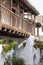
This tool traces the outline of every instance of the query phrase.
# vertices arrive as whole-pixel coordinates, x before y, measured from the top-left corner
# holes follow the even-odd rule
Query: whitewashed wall
[[[19,51],[17,52],[16,50],[16,57],[19,57],[24,59],[25,60],[25,64],[27,65],[31,65],[39,63],[40,59],[40,50],[39,49],[35,49],[33,48],[34,42],[35,37],[34,36],[30,36],[26,41],[26,45],[25,48],[22,48],[22,47],[18,49],[15,49]],[[34,56],[35,54],[36,58],[34,60]]]
[[[36,49],[34,49],[34,54],[36,57],[36,59],[33,59],[34,63],[34,64],[38,64],[40,61],[40,49],[38,48]]]
[[[13,57],[15,53],[14,53],[16,50],[15,51],[13,50],[9,51],[11,52],[5,53],[2,54],[2,44],[0,44],[0,65],[4,65],[5,58],[7,58],[10,54],[11,58],[13,54]],[[13,38],[2,36],[0,36],[0,38],[2,38],[6,40],[12,39],[13,40],[17,42],[17,43],[21,43],[21,41],[25,40],[21,38],[22,39],[18,38]],[[17,49],[17,53],[19,52]]]
[[[8,58],[9,54],[12,59],[12,55],[14,51],[13,48],[10,52],[4,53],[2,55],[2,44],[0,44],[0,65],[4,65],[5,59],[6,58]]]
[[[23,48],[24,47],[16,48],[15,53],[16,57],[21,57],[25,60],[25,64],[27,65],[31,65],[39,63],[40,59],[40,50],[39,49],[35,49],[33,48],[34,42],[35,37],[34,36],[30,36],[26,41],[26,46]],[[13,52],[11,50],[11,52],[6,54],[6,55],[3,56],[1,53],[1,50],[0,53],[0,65],[3,65],[5,57],[7,57],[10,53],[12,55]],[[35,54],[36,58],[34,60],[34,56]],[[1,49],[1,45],[0,47]]]

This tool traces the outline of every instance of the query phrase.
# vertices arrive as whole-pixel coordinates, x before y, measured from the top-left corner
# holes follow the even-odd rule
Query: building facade
[[[28,37],[30,34],[35,35],[35,28],[34,30],[35,26],[35,16],[37,16],[39,14],[37,10],[26,0],[27,1],[23,0],[22,1],[20,0],[0,0],[0,34],[5,36],[18,37]],[[25,16],[26,14],[27,18]]]
[[[27,44],[26,43],[27,46],[26,49],[25,48],[22,48],[23,49],[23,52],[27,52],[25,53],[26,55],[23,54],[24,55],[27,63],[27,59],[30,59],[31,58],[31,60],[30,61],[28,60],[29,62],[27,64],[33,65],[33,55],[32,55],[32,51],[33,51],[33,43],[34,43],[34,41],[32,37],[32,40],[31,40],[31,38],[29,39],[29,37],[30,35],[34,35],[35,36],[35,18],[40,13],[28,2],[28,0],[0,0],[0,37],[6,39],[6,40],[9,40],[10,38],[16,41],[17,41],[18,44],[21,43],[24,40],[24,37],[27,40],[27,37],[29,39]],[[4,57],[2,56],[2,53],[0,52],[0,63],[1,65],[4,65],[5,58],[7,58],[5,56],[9,55],[9,53],[4,55]],[[14,54],[13,53],[10,53],[10,54],[13,54],[14,57]],[[18,52],[19,50],[17,49],[17,52],[20,53]],[[28,52],[29,52],[29,55],[28,55]],[[2,48],[2,46],[0,48]],[[20,55],[22,55],[21,53]],[[14,50],[15,53],[15,50]],[[24,50],[26,50],[24,51]],[[27,56],[27,58],[26,57]],[[30,57],[28,58],[28,57]],[[33,41],[32,40],[33,40]],[[30,43],[31,42],[31,43]],[[29,45],[30,45],[30,46]],[[29,46],[29,47],[28,46]],[[29,49],[29,50],[28,49]],[[22,51],[22,50],[21,50]],[[28,51],[27,51],[28,50]],[[31,53],[31,54],[30,53]],[[18,54],[17,54],[18,55]],[[27,55],[28,55],[28,56]]]
[[[43,16],[39,15],[41,16],[37,16],[35,22],[37,22],[41,23],[41,27],[39,29],[39,36],[42,41],[43,39]]]

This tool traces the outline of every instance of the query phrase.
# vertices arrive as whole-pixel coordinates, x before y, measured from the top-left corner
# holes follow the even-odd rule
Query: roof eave
[[[39,15],[39,12],[35,9],[37,8],[35,8],[30,4],[28,0],[23,0],[24,3],[31,9],[32,9],[32,11],[36,14],[34,15]]]

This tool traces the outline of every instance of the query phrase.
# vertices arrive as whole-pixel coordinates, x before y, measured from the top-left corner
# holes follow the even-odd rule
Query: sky
[[[28,0],[38,11],[40,14],[41,15],[43,15],[43,0]]]

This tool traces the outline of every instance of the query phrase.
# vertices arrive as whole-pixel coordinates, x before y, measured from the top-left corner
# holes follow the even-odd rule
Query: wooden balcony
[[[6,31],[11,33],[16,34],[23,37],[27,37],[31,34],[34,35],[34,24],[33,26],[32,22],[30,22],[30,21],[25,19],[22,17],[20,16],[22,15],[19,15],[15,13],[14,13],[10,10],[5,7],[0,5],[0,26],[1,30],[6,32]]]

